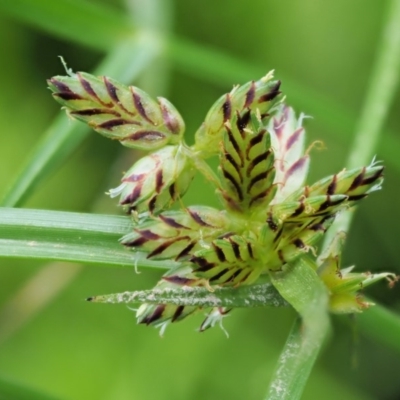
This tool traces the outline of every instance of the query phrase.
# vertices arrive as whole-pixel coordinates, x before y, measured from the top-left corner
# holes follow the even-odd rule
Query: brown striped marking
[[[169,191],[170,196],[172,200],[175,200],[177,195],[176,190],[175,183],[172,183],[169,187],[168,189]]]
[[[156,207],[157,200],[158,196],[156,195],[154,195],[150,200],[148,203],[148,208],[151,214],[154,214]]]
[[[69,86],[62,82],[54,78],[50,78],[52,79],[47,80],[47,83],[56,87],[59,92],[68,93],[66,92],[74,93],[70,88]]]
[[[351,195],[348,197],[348,201],[357,201],[362,199],[368,196],[369,195],[365,193],[363,194],[355,195]]]
[[[163,120],[165,125],[172,134],[178,134],[180,130],[180,126],[178,120],[172,115],[168,109],[165,104],[163,104],[159,97],[157,100],[161,110]]]
[[[270,213],[269,211],[268,216],[266,222],[271,230],[274,232],[276,232],[278,228],[278,225],[274,222],[271,211]]]
[[[94,90],[89,82],[83,78],[83,76],[79,73],[77,73],[78,78],[83,89],[85,90],[88,95],[92,97],[98,102],[104,106],[108,108],[114,106],[112,105],[114,104],[105,102],[102,100],[100,98]]]
[[[53,93],[53,97],[58,97],[66,101],[76,100],[80,100],[85,99],[78,94],[77,94],[71,91],[69,92],[65,92]]]
[[[249,159],[249,154],[252,148],[253,147],[258,144],[262,142],[264,138],[266,131],[265,129],[261,129],[257,135],[251,138],[247,146],[246,151],[246,157],[248,161]]]
[[[383,176],[384,167],[383,167],[380,169],[374,174],[371,177],[363,179],[362,184],[363,185],[367,185],[372,183]]]
[[[135,231],[143,237],[150,241],[158,240],[158,239],[162,238],[161,236],[155,233],[150,230],[146,229],[142,230],[135,229]]]
[[[229,268],[226,268],[224,269],[217,274],[210,278],[209,281],[211,282],[219,279],[220,278],[229,271]]]
[[[308,227],[308,229],[309,229],[313,231],[319,231],[326,232],[327,229],[322,223],[318,222],[319,223],[315,223]]]
[[[268,93],[265,94],[259,98],[258,102],[260,103],[273,100],[273,99],[281,93],[279,90],[281,83],[282,82],[278,80]]]
[[[185,306],[181,305],[179,305],[176,309],[171,319],[171,322],[175,322],[182,314],[184,310]]]
[[[102,128],[101,129],[111,130],[115,127],[117,127],[123,125],[132,124],[137,125],[141,125],[137,122],[133,121],[131,121],[121,118],[115,118],[117,119],[112,119],[104,122],[95,126],[96,129]]]
[[[237,260],[242,260],[242,257],[241,257],[239,245],[231,238],[228,239],[228,240],[230,243],[235,256]]]
[[[162,214],[160,214],[159,217],[165,224],[171,227],[179,229],[191,229],[179,223],[174,219],[170,217],[168,217]]]
[[[282,227],[275,236],[273,241],[274,243],[278,241],[278,240],[281,236],[283,232],[283,227]]]
[[[286,263],[286,261],[283,255],[283,251],[281,249],[279,250],[278,251],[278,256],[281,262],[284,264]]]
[[[256,202],[268,196],[273,186],[270,186],[265,190],[254,196],[252,198],[249,204],[250,207]]]
[[[303,166],[308,158],[307,154],[306,156],[303,157],[294,162],[287,171],[285,175],[285,179],[289,179],[287,178],[294,173],[297,170],[303,167]]]
[[[243,276],[239,283],[245,282],[252,272],[252,271],[251,269],[248,273]],[[245,269],[240,270],[242,271]]]
[[[122,244],[127,247],[139,247],[143,245],[150,240],[142,236],[134,240],[129,242],[123,242]]]
[[[274,168],[272,168],[258,174],[250,180],[249,184],[247,188],[247,193],[250,193],[251,190],[254,185],[258,182],[267,178],[269,174],[273,169]]]
[[[305,244],[300,238],[296,238],[293,242],[293,243],[296,247],[300,249],[304,249],[306,247]]]
[[[159,304],[161,305],[157,305],[153,313],[150,315],[144,318],[140,323],[144,323],[147,325],[151,324],[151,323],[156,321],[161,318],[166,306],[165,304]]]
[[[233,276],[228,277],[228,279],[224,282],[222,283],[226,283],[224,284],[231,282],[233,282],[236,278],[243,270],[244,269],[239,269],[235,271],[232,275]]]
[[[156,173],[155,188],[156,193],[160,193],[161,190],[163,186],[163,169],[161,168],[159,169],[158,169]]]
[[[244,129],[246,128],[250,121],[250,110],[248,110],[242,115],[241,116],[238,110],[237,113],[237,120],[236,124],[239,131],[243,139],[245,136],[245,134]]]
[[[118,96],[117,89],[117,87],[109,81],[107,77],[104,76],[103,79],[105,85],[108,93],[111,99],[116,106],[120,108],[126,113],[132,116],[135,115],[125,107],[120,100]]]
[[[213,242],[212,241],[212,245],[215,252],[217,256],[219,261],[221,262],[225,262],[226,260],[225,254],[224,254],[223,250],[219,247]]]
[[[271,153],[271,151],[270,149],[252,159],[247,169],[246,174],[247,177],[250,177],[252,171],[256,166],[262,162],[267,160]]]
[[[327,195],[333,195],[335,193],[337,185],[337,175],[335,174],[332,179],[332,180],[327,189]]]
[[[92,109],[88,109],[73,111],[71,111],[70,115],[87,116],[91,116],[104,114],[108,114],[113,115],[117,117],[121,117],[121,114],[114,110],[106,109],[94,108]]]
[[[241,162],[240,166],[243,166],[244,161],[242,152],[237,142],[232,133],[232,132],[228,126],[225,126],[228,136],[228,138],[233,147]]]
[[[165,242],[161,244],[150,253],[148,254],[146,258],[149,259],[155,256],[159,255],[163,252],[169,247],[175,243],[180,241],[187,240],[189,241],[191,237],[185,236],[181,237],[179,237],[166,241]]]
[[[230,119],[231,117],[231,110],[232,112],[231,105],[231,100],[229,92],[227,95],[226,93],[226,97],[225,101],[222,106],[223,117],[223,121],[224,123]]]
[[[141,194],[142,186],[142,182],[139,182],[134,188],[132,192],[130,194],[120,201],[120,204],[123,205],[134,203],[138,200]]]
[[[230,153],[226,152],[225,148],[224,150],[224,156],[228,162],[232,165],[238,174],[241,182],[243,182],[243,178],[240,167],[236,161],[235,160]]]
[[[304,211],[305,210],[304,199],[301,199],[300,202],[300,204],[290,217],[291,218],[297,217],[297,216],[301,215]]]
[[[146,178],[149,174],[147,173],[143,173],[139,174],[133,174],[128,177],[123,179],[123,182],[137,182],[142,180]]]
[[[238,197],[240,201],[243,201],[243,193],[240,185],[239,182],[236,181],[235,177],[223,168],[221,169],[223,174],[223,175],[227,180],[231,182],[231,183],[235,189]]]
[[[363,180],[365,175],[366,169],[366,167],[363,167],[362,170],[359,175],[357,175],[354,179],[352,183],[348,189],[347,192],[351,191],[362,185]]]
[[[216,264],[214,263],[210,263],[203,257],[193,256],[188,260],[191,262],[199,266],[199,268],[195,269],[194,272],[204,272],[208,271],[216,266]]]
[[[298,139],[301,134],[303,133],[304,129],[302,128],[298,128],[288,139],[286,143],[286,150],[288,151]]]
[[[210,224],[209,224],[203,220],[198,212],[189,207],[186,209],[192,219],[198,224],[202,226],[212,227],[216,227]]]
[[[140,116],[150,123],[150,124],[155,125],[155,124],[148,116],[144,107],[143,106],[140,96],[134,92],[134,89],[131,85],[129,88],[131,92],[133,100],[134,105]]]
[[[250,258],[255,259],[254,256],[253,250],[251,244],[252,243],[247,242],[247,249],[249,253]]]
[[[179,275],[175,275],[171,276],[165,276],[161,279],[171,283],[183,286],[186,285],[193,283],[196,280],[194,279],[178,276]]]
[[[143,131],[138,131],[128,136],[123,138],[125,140],[134,140],[132,141],[140,140],[144,140],[148,142],[153,142],[163,140],[166,138],[165,134],[161,132],[149,130],[149,131],[145,130]]]
[[[191,242],[175,257],[175,261],[177,261],[189,255],[192,249],[195,247],[196,243],[194,240],[193,242]]]
[[[253,103],[256,91],[256,85],[254,81],[252,81],[249,89],[246,94],[246,97],[243,109],[250,107],[251,104]]]
[[[242,209],[239,203],[237,203],[231,196],[230,197],[226,191],[220,191],[220,192],[228,206],[232,209],[238,211],[242,211]]]
[[[225,239],[230,237],[234,235],[234,233],[232,232],[228,232],[223,234],[219,236],[218,235],[218,239]]]

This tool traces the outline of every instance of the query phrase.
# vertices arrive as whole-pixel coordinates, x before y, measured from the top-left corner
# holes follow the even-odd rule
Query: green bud
[[[167,146],[162,149],[152,153],[142,158],[131,167],[122,179],[122,184],[118,187],[109,191],[110,196],[113,197],[120,195],[120,204],[133,211],[140,213],[147,211],[153,213],[157,213],[163,208],[179,199],[186,191],[193,177],[194,171],[189,159],[181,150],[180,146]]]
[[[296,200],[302,197],[309,197],[322,195],[326,195],[330,196],[339,194],[348,196],[348,201],[353,202],[361,199],[365,197],[370,193],[374,191],[379,190],[383,181],[383,173],[384,167],[373,162],[369,166],[350,170],[343,170],[337,174],[328,177],[321,180],[310,186],[307,186],[293,193],[287,200],[288,201]]]
[[[104,77],[98,77],[82,72],[72,73],[68,76],[56,76],[47,81],[55,99],[66,108],[71,116],[86,123],[96,131],[109,138],[118,140],[125,146],[145,150],[155,150],[169,144],[176,144],[180,143],[185,128],[183,119],[173,105],[167,100],[160,97],[155,101],[145,92],[133,86],[126,86],[110,78]]]
[[[209,155],[217,154],[219,150],[219,145],[222,139],[225,124],[235,116],[237,112],[242,113],[247,110],[251,110],[257,113],[261,119],[267,118],[272,107],[281,101],[280,90],[280,81],[273,80],[273,71],[272,71],[258,81],[252,81],[240,86],[236,86],[230,93],[224,95],[217,100],[211,108],[208,113],[203,124],[196,133],[195,137],[196,141],[195,148]]]
[[[224,212],[208,207],[202,206],[189,207],[184,211],[173,211],[165,212],[156,217],[139,222],[133,231],[122,238],[122,244],[135,250],[147,253],[147,258],[162,259],[188,260],[196,251],[208,246],[216,238],[223,233],[227,231],[230,223]]]
[[[366,273],[353,273],[354,266],[341,269],[341,256],[344,239],[344,233],[339,233],[332,241],[325,252],[318,258],[318,274],[328,289],[330,296],[330,310],[335,313],[349,313],[360,312],[374,304],[369,302],[361,297],[360,290],[382,279],[388,280],[391,286],[399,279],[396,275],[391,273],[380,273],[376,274]]]

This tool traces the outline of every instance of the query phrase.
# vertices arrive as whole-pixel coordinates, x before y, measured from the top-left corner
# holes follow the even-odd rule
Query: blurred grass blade
[[[3,400],[57,400],[58,398],[52,396],[39,391],[28,387],[19,382],[7,378],[3,376],[0,376],[0,399]]]
[[[385,22],[380,42],[377,47],[378,51],[377,57],[371,73],[370,82],[367,91],[363,108],[356,130],[355,139],[346,166],[349,169],[369,164],[376,153],[379,140],[385,120],[389,112],[390,107],[398,88],[400,69],[400,0],[391,0],[388,4],[386,24]],[[342,231],[347,232],[354,214],[351,210],[340,214],[336,219],[325,238],[324,247],[328,245],[337,232]],[[396,152],[391,152],[382,156],[389,156],[394,157],[399,161],[398,152],[400,146],[391,139]],[[396,165],[400,164],[397,160]],[[388,157],[385,161],[389,161]]]
[[[1,345],[29,322],[67,286],[72,282],[82,269],[82,265],[66,265],[63,263],[58,262],[56,263],[51,263],[40,269],[17,289],[0,307],[0,345]]]
[[[85,35],[75,35],[73,29],[63,29],[64,15],[57,20],[58,12],[53,17],[54,23],[50,24],[44,20],[51,15],[51,0],[46,0],[43,5],[41,1],[27,0],[17,0],[13,2],[0,2],[0,9],[8,14],[59,36],[93,48],[107,50],[118,41],[121,34],[121,29],[128,30],[130,26],[123,14],[105,6],[101,7],[102,11],[98,16],[96,12],[85,14],[90,17],[90,27],[79,17],[70,20],[79,27],[79,32],[85,31]],[[234,83],[240,83],[263,76],[267,72],[268,67],[244,62],[237,58],[223,52],[219,49],[203,46],[178,37],[171,37],[168,50],[171,59],[179,70],[203,80],[230,89]],[[330,129],[338,139],[346,143],[356,123],[355,115],[344,108],[324,94],[294,80],[279,71],[278,76],[284,83],[283,88],[291,103],[296,104],[306,112],[316,117]],[[386,162],[390,163],[400,171],[400,160],[395,149],[400,148],[400,142],[397,137],[386,132],[379,149]],[[103,13],[112,15],[111,22],[105,25],[110,38],[98,43],[95,37],[99,28],[103,26]],[[35,11],[29,13],[20,10],[27,3],[30,8],[34,8],[37,2],[40,6],[46,18]],[[73,6],[77,13],[84,13],[83,7],[92,8],[85,3],[82,7],[80,1],[73,0]],[[72,0],[59,0],[55,3],[67,8]],[[111,71],[106,71],[107,75],[113,75]],[[88,40],[86,36],[95,38],[92,40]],[[115,74],[114,78],[121,80]],[[268,68],[273,68],[272,64]]]
[[[131,21],[120,12],[98,2],[94,3],[83,0],[13,0],[13,1],[0,1],[0,10],[9,15],[46,31],[60,37],[75,41],[78,43],[101,50],[107,50],[117,45],[123,39],[131,35],[134,31]]]
[[[65,160],[79,145],[89,133],[90,129],[83,124],[76,121],[71,121],[63,114],[57,117],[23,166],[17,177],[2,200],[1,205],[7,207],[20,206],[38,185],[43,180],[61,165]],[[115,50],[109,54],[95,72],[95,74],[102,74],[106,72],[116,78],[125,83],[135,79],[152,61],[156,55],[160,53],[161,49],[160,43],[152,36],[139,33],[136,39],[122,42]]]
[[[296,321],[282,352],[266,398],[270,400],[296,400],[300,398],[315,361],[329,330],[329,320],[327,308],[328,304],[328,292],[316,273],[314,262],[304,257],[293,263],[283,272],[271,273],[271,280],[282,296],[299,313],[301,318]]]
[[[38,210],[26,209],[0,208],[0,257],[40,259],[88,263],[100,265],[133,267],[134,265],[146,267],[165,268],[177,267],[177,263],[170,261],[151,261],[142,256],[126,250],[119,242],[119,238],[132,229],[130,219],[126,217]]]
[[[375,305],[365,312],[357,316],[356,320],[361,332],[373,340],[385,345],[389,348],[396,351],[400,354],[400,315],[393,312],[380,305]]]
[[[126,303],[124,304],[135,303],[168,304],[188,306],[211,307],[259,307],[270,306],[279,307],[288,305],[271,283],[264,283],[249,286],[217,288],[212,293],[209,289],[202,287],[187,287],[184,289],[160,289],[118,293],[114,294],[95,296],[88,299],[92,302],[101,303]]]

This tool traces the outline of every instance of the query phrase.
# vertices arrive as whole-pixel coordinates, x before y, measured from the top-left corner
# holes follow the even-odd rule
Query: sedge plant
[[[235,306],[235,302],[215,300],[213,293],[228,287],[232,296],[242,287],[262,284],[271,286],[306,319],[310,305],[318,301],[323,314],[328,310],[335,313],[353,313],[362,311],[372,305],[359,294],[361,289],[381,279],[396,280],[395,274],[387,273],[374,274],[353,272],[351,267],[343,268],[340,259],[344,235],[340,232],[321,253],[317,245],[338,214],[355,206],[369,194],[382,188],[384,166],[373,160],[369,165],[342,171],[311,184],[305,184],[313,143],[307,148],[305,144],[304,114],[299,115],[288,105],[280,89],[281,83],[271,72],[259,80],[236,86],[214,103],[195,135],[195,144],[189,147],[184,140],[185,124],[177,109],[167,100],[161,97],[154,99],[137,87],[124,85],[108,77],[98,77],[82,72],[74,73],[67,69],[68,75],[50,78],[49,85],[55,99],[66,109],[69,116],[84,122],[99,133],[128,147],[146,152],[124,175],[119,186],[109,191],[110,197],[119,197],[119,203],[132,218],[133,230],[120,239],[122,245],[150,260],[173,260],[176,265],[165,273],[154,289],[141,296],[138,292],[89,297],[91,302],[137,302],[140,298],[145,299],[135,313],[138,323],[159,327],[162,334],[167,326],[199,311],[206,311],[207,315],[200,327],[200,332],[219,323]],[[219,209],[200,205],[184,207],[181,201],[196,172],[200,172],[214,187],[221,204]],[[219,166],[216,174],[205,160],[212,157],[219,157]],[[308,288],[301,279],[309,274],[311,282]]]

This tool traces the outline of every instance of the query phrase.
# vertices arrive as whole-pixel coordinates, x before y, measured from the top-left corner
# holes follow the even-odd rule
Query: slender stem
[[[266,399],[271,400],[293,400],[300,399],[303,390],[315,361],[329,330],[328,303],[328,295],[327,290],[315,271],[315,264],[307,258],[301,258],[282,272],[271,273],[271,280],[284,299],[296,309],[301,318],[296,321],[282,352],[274,375],[270,385]]]
[[[371,75],[367,93],[361,115],[356,130],[354,142],[346,166],[349,169],[370,163],[375,153],[385,120],[398,87],[400,66],[400,0],[391,0],[389,3],[386,22],[384,26],[376,60]],[[355,212],[349,211],[340,214],[326,236],[324,247],[328,245],[337,232],[341,231],[348,232],[354,213]]]

